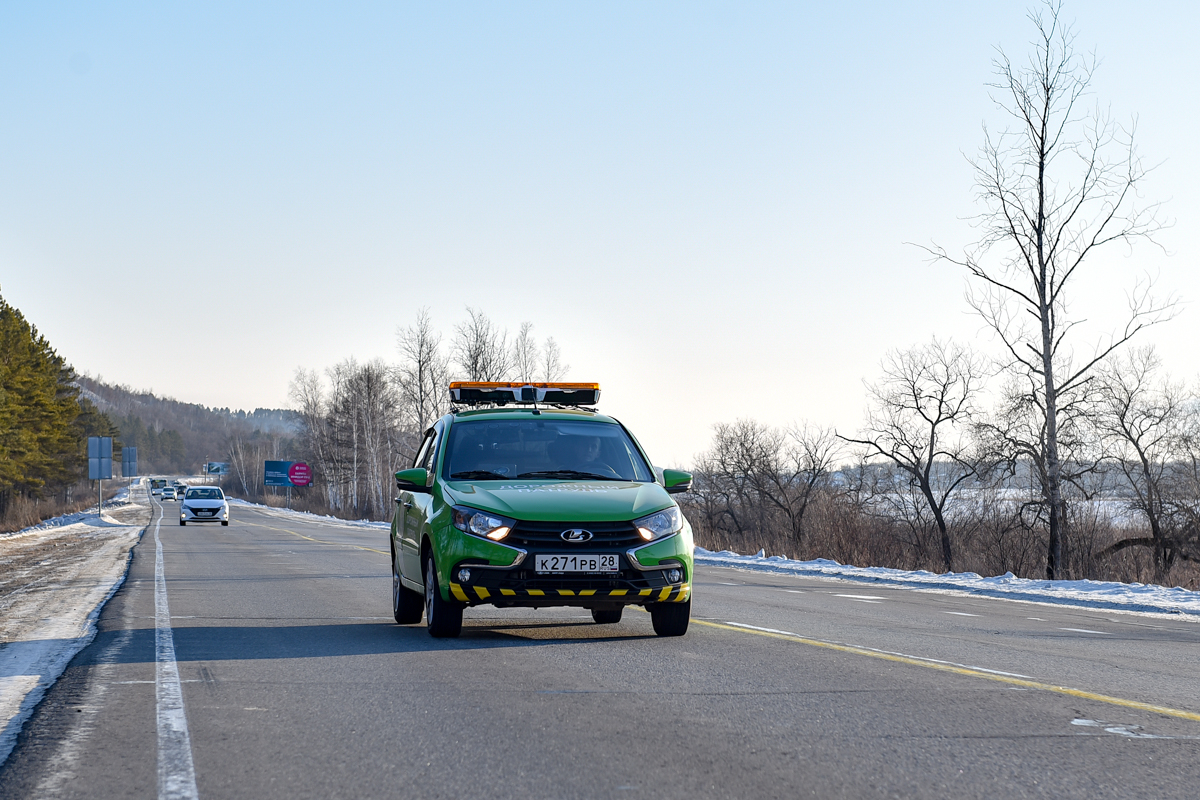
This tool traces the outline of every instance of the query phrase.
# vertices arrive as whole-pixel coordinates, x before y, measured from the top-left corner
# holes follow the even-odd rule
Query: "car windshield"
[[[186,499],[198,499],[221,500],[223,497],[220,489],[216,488],[195,488],[187,490]]]
[[[460,420],[451,425],[442,477],[452,480],[505,480],[524,479],[611,480],[653,482],[653,474],[638,449],[620,425],[599,421],[532,418],[512,420]]]

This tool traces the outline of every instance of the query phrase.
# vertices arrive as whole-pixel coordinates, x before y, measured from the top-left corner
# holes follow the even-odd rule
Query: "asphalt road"
[[[77,657],[31,719],[0,775],[0,798],[107,798],[172,796],[210,798],[871,798],[1200,797],[1200,625],[1189,621],[922,592],[822,579],[788,578],[715,568],[698,569],[691,630],[681,639],[656,638],[645,612],[629,611],[620,625],[597,626],[584,611],[471,609],[460,640],[434,640],[420,627],[392,623],[386,534],[378,530],[295,520],[235,505],[233,524],[179,527],[170,512],[159,532],[171,637],[156,640],[155,527],[137,545],[128,580],[104,611],[97,640]],[[171,715],[170,670],[162,665],[164,643],[172,640],[187,721]],[[195,795],[181,775],[181,736],[193,767]]]

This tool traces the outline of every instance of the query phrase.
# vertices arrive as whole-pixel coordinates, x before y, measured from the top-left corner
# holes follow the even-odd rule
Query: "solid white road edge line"
[[[159,504],[159,516],[155,528],[156,559],[155,563],[156,691],[158,784],[158,796],[160,800],[198,800],[192,752],[174,646],[166,588],[162,545],[159,535],[164,509]]]

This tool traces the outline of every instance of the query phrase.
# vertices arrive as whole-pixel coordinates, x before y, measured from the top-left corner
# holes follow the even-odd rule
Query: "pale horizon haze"
[[[344,358],[397,360],[396,333],[425,306],[447,342],[470,305],[513,333],[524,320],[559,343],[571,379],[601,383],[601,410],[625,421],[660,465],[686,465],[709,445],[713,424],[749,417],[775,426],[805,421],[854,432],[884,352],[940,337],[994,352],[995,344],[965,306],[963,270],[929,260],[915,244],[939,243],[954,253],[975,238],[972,158],[983,142],[982,126],[1004,127],[987,88],[998,46],[1020,63],[1030,51],[1029,2],[984,3],[623,3],[360,3],[4,3],[0,13],[0,290],[79,372],[187,402],[230,408],[285,407],[296,368],[323,370]],[[1200,247],[1196,91],[1200,10],[1188,2],[1066,2],[1063,17],[1076,25],[1078,49],[1100,57],[1088,101],[1137,126],[1139,152],[1155,169],[1141,191],[1172,223],[1153,245],[1111,248],[1082,274],[1070,310],[1082,320],[1080,351],[1119,322],[1127,290],[1146,273],[1183,301],[1180,316],[1137,340],[1157,346],[1171,375],[1194,384],[1200,376]]]

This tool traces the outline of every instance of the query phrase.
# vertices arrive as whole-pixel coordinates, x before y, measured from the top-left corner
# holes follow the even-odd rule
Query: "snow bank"
[[[753,556],[740,555],[731,551],[712,552],[698,546],[695,551],[696,564],[729,567],[758,572],[810,577],[825,577],[920,590],[951,591],[998,598],[1111,610],[1186,615],[1200,619],[1200,592],[1152,585],[1084,580],[1072,581],[1035,580],[1019,578],[1010,573],[996,577],[983,577],[975,573],[958,573],[936,574],[923,570],[911,571],[874,567],[847,566],[831,560],[795,561],[779,556],[764,557],[763,550]]]

